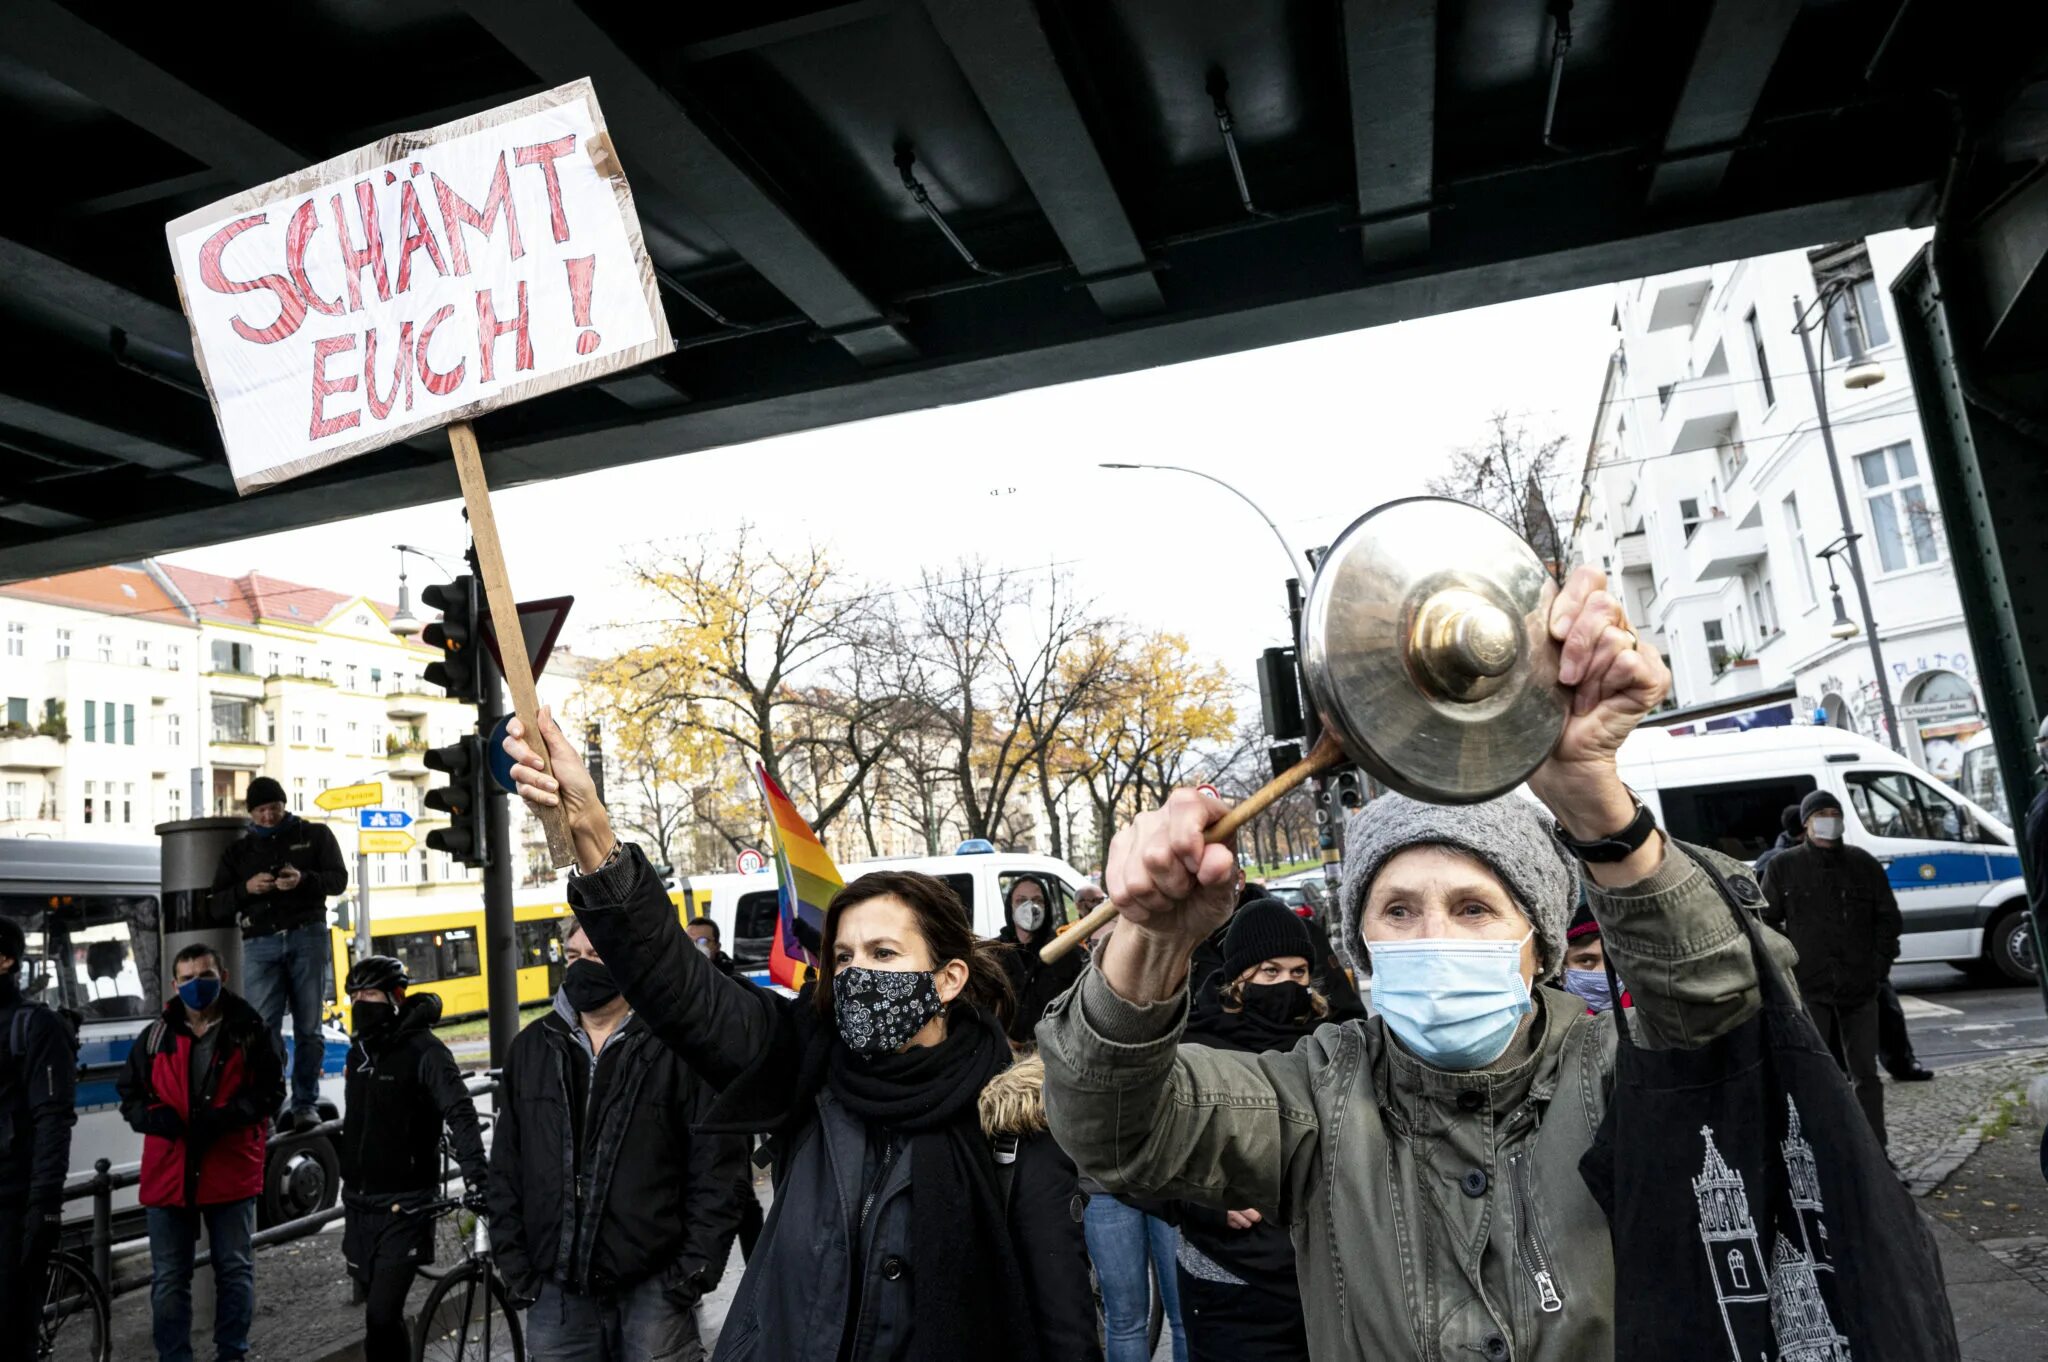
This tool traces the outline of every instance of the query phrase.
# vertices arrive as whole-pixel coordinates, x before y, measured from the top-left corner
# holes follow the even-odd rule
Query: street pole
[[[485,851],[483,956],[488,980],[488,1008],[491,1066],[502,1069],[519,1029],[518,963],[513,898],[513,850],[509,833],[508,795],[487,774],[481,782],[484,790],[483,842]],[[487,648],[477,647],[478,661],[481,671],[477,729],[487,742],[504,712],[500,673]]]
[[[371,955],[371,934],[369,896],[369,858],[361,849],[362,831],[358,827],[358,851],[356,857],[356,902],[355,927],[350,958],[357,963]]]
[[[1890,747],[1903,756],[1905,751],[1894,707],[1870,595],[1861,562],[1857,534],[1853,526],[1845,483],[1832,433],[1824,387],[1818,371],[1802,300],[1795,294],[1795,328],[1798,332],[1817,412],[1819,428],[1834,487],[1852,581],[1856,587]],[[1821,317],[1826,317],[1825,290],[1821,296]]]
[[[1141,463],[1106,462],[1097,465],[1106,469],[1123,470],[1178,471],[1205,479],[1225,489],[1249,506],[1267,526],[1288,556],[1300,581],[1306,583],[1313,579],[1313,570],[1306,558],[1296,551],[1277,525],[1253,499],[1229,482],[1201,470],[1177,465]]]

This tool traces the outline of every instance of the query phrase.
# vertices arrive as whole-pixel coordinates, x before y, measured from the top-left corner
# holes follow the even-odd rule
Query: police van
[[[983,839],[964,842],[954,856],[890,858],[841,865],[841,876],[848,884],[864,873],[883,870],[919,872],[946,882],[967,908],[976,934],[993,938],[1006,922],[1004,906],[1012,886],[1021,878],[1034,878],[1045,889],[1055,925],[1075,920],[1074,897],[1087,878],[1063,860],[1034,854],[999,852]],[[675,891],[688,921],[708,917],[718,925],[723,948],[740,970],[757,983],[768,984],[767,964],[778,912],[777,881],[773,868],[749,874],[692,875],[679,880]]]
[[[1818,788],[1836,795],[1844,810],[1845,840],[1875,855],[1887,871],[1904,919],[1901,962],[1947,962],[1984,977],[2031,983],[2039,970],[2025,918],[2026,893],[2012,830],[2003,820],[1889,749],[1856,733],[1825,726],[1781,726],[1675,736],[1664,729],[1643,727],[1626,739],[1619,756],[1621,777],[1644,800],[1669,834],[1750,862],[1777,839],[1782,809]]]
[[[89,1176],[103,1157],[117,1170],[140,1163],[143,1140],[121,1116],[116,1086],[137,1037],[162,1013],[164,967],[158,846],[67,842],[44,839],[0,839],[0,912],[22,925],[28,946],[21,979],[30,997],[69,1010],[81,1018],[77,1109],[70,1161],[72,1180]],[[269,1152],[264,1191],[258,1205],[259,1225],[278,1224],[334,1205],[339,1185],[338,1159],[328,1136],[309,1135],[273,1142]],[[323,1037],[322,1116],[338,1114],[348,1042],[345,1032],[330,1026]],[[65,1206],[66,1224],[90,1219],[92,1202],[80,1197]],[[134,1212],[138,1194],[132,1186],[114,1193],[115,1213]]]

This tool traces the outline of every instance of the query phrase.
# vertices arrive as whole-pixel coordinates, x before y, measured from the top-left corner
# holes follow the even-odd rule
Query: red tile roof
[[[146,569],[136,564],[118,564],[52,576],[25,580],[0,587],[0,594],[52,604],[76,607],[105,614],[145,617],[152,622],[197,628],[181,607]]]
[[[355,597],[322,588],[293,583],[254,572],[232,578],[170,563],[159,565],[203,618],[245,625],[267,620],[318,625]]]

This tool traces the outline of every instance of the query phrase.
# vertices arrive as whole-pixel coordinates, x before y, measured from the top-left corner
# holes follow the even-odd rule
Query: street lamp
[[[1271,518],[1253,499],[1229,482],[1201,470],[1182,466],[1145,463],[1103,462],[1097,466],[1105,469],[1124,470],[1176,471],[1203,478],[1227,490],[1244,502],[1259,516],[1280,543],[1304,588],[1312,581],[1314,573],[1304,556],[1295,549]]]
[[[1832,639],[1843,640],[1853,637],[1859,632],[1859,626],[1849,619],[1834,572],[1834,555],[1842,550],[1845,540],[1838,540],[1816,555],[1827,563],[1834,618],[1829,632]]]
[[[1838,546],[1845,552],[1851,578],[1857,592],[1890,747],[1905,755],[1866,578],[1863,572],[1845,484],[1831,428],[1826,395],[1816,363],[1810,332],[1814,326],[1822,324],[1833,301],[1845,298],[1843,330],[1851,364],[1844,376],[1845,385],[1858,390],[1882,381],[1884,371],[1864,354],[1860,314],[1855,309],[1852,283],[1840,276],[1823,284],[1813,310],[1795,294],[1795,332],[1799,335],[1841,522],[1841,539],[1821,556],[1830,558],[1830,578],[1833,585],[1831,552]],[[1837,640],[1852,637],[1855,631],[1836,592],[1837,622],[1830,632]]]
[[[397,608],[388,623],[389,632],[402,639],[410,639],[422,633],[424,624],[412,613],[406,567],[406,554],[418,555],[446,568],[452,560],[448,556],[411,545],[400,544],[391,546],[400,554],[399,586]]]

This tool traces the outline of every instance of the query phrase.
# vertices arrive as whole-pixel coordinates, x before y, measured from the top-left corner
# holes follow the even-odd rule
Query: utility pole
[[[513,850],[509,833],[508,795],[486,774],[483,779],[484,927],[483,953],[488,981],[489,1037],[492,1068],[502,1068],[519,1029],[518,962],[513,897]],[[483,742],[487,742],[505,712],[499,669],[486,648],[476,649],[481,675],[477,730]],[[479,760],[485,759],[480,742]]]
[[[361,849],[362,833],[359,826],[356,865],[355,922],[350,954],[352,961],[359,962],[371,955],[372,933],[370,919],[369,894],[369,858]]]

